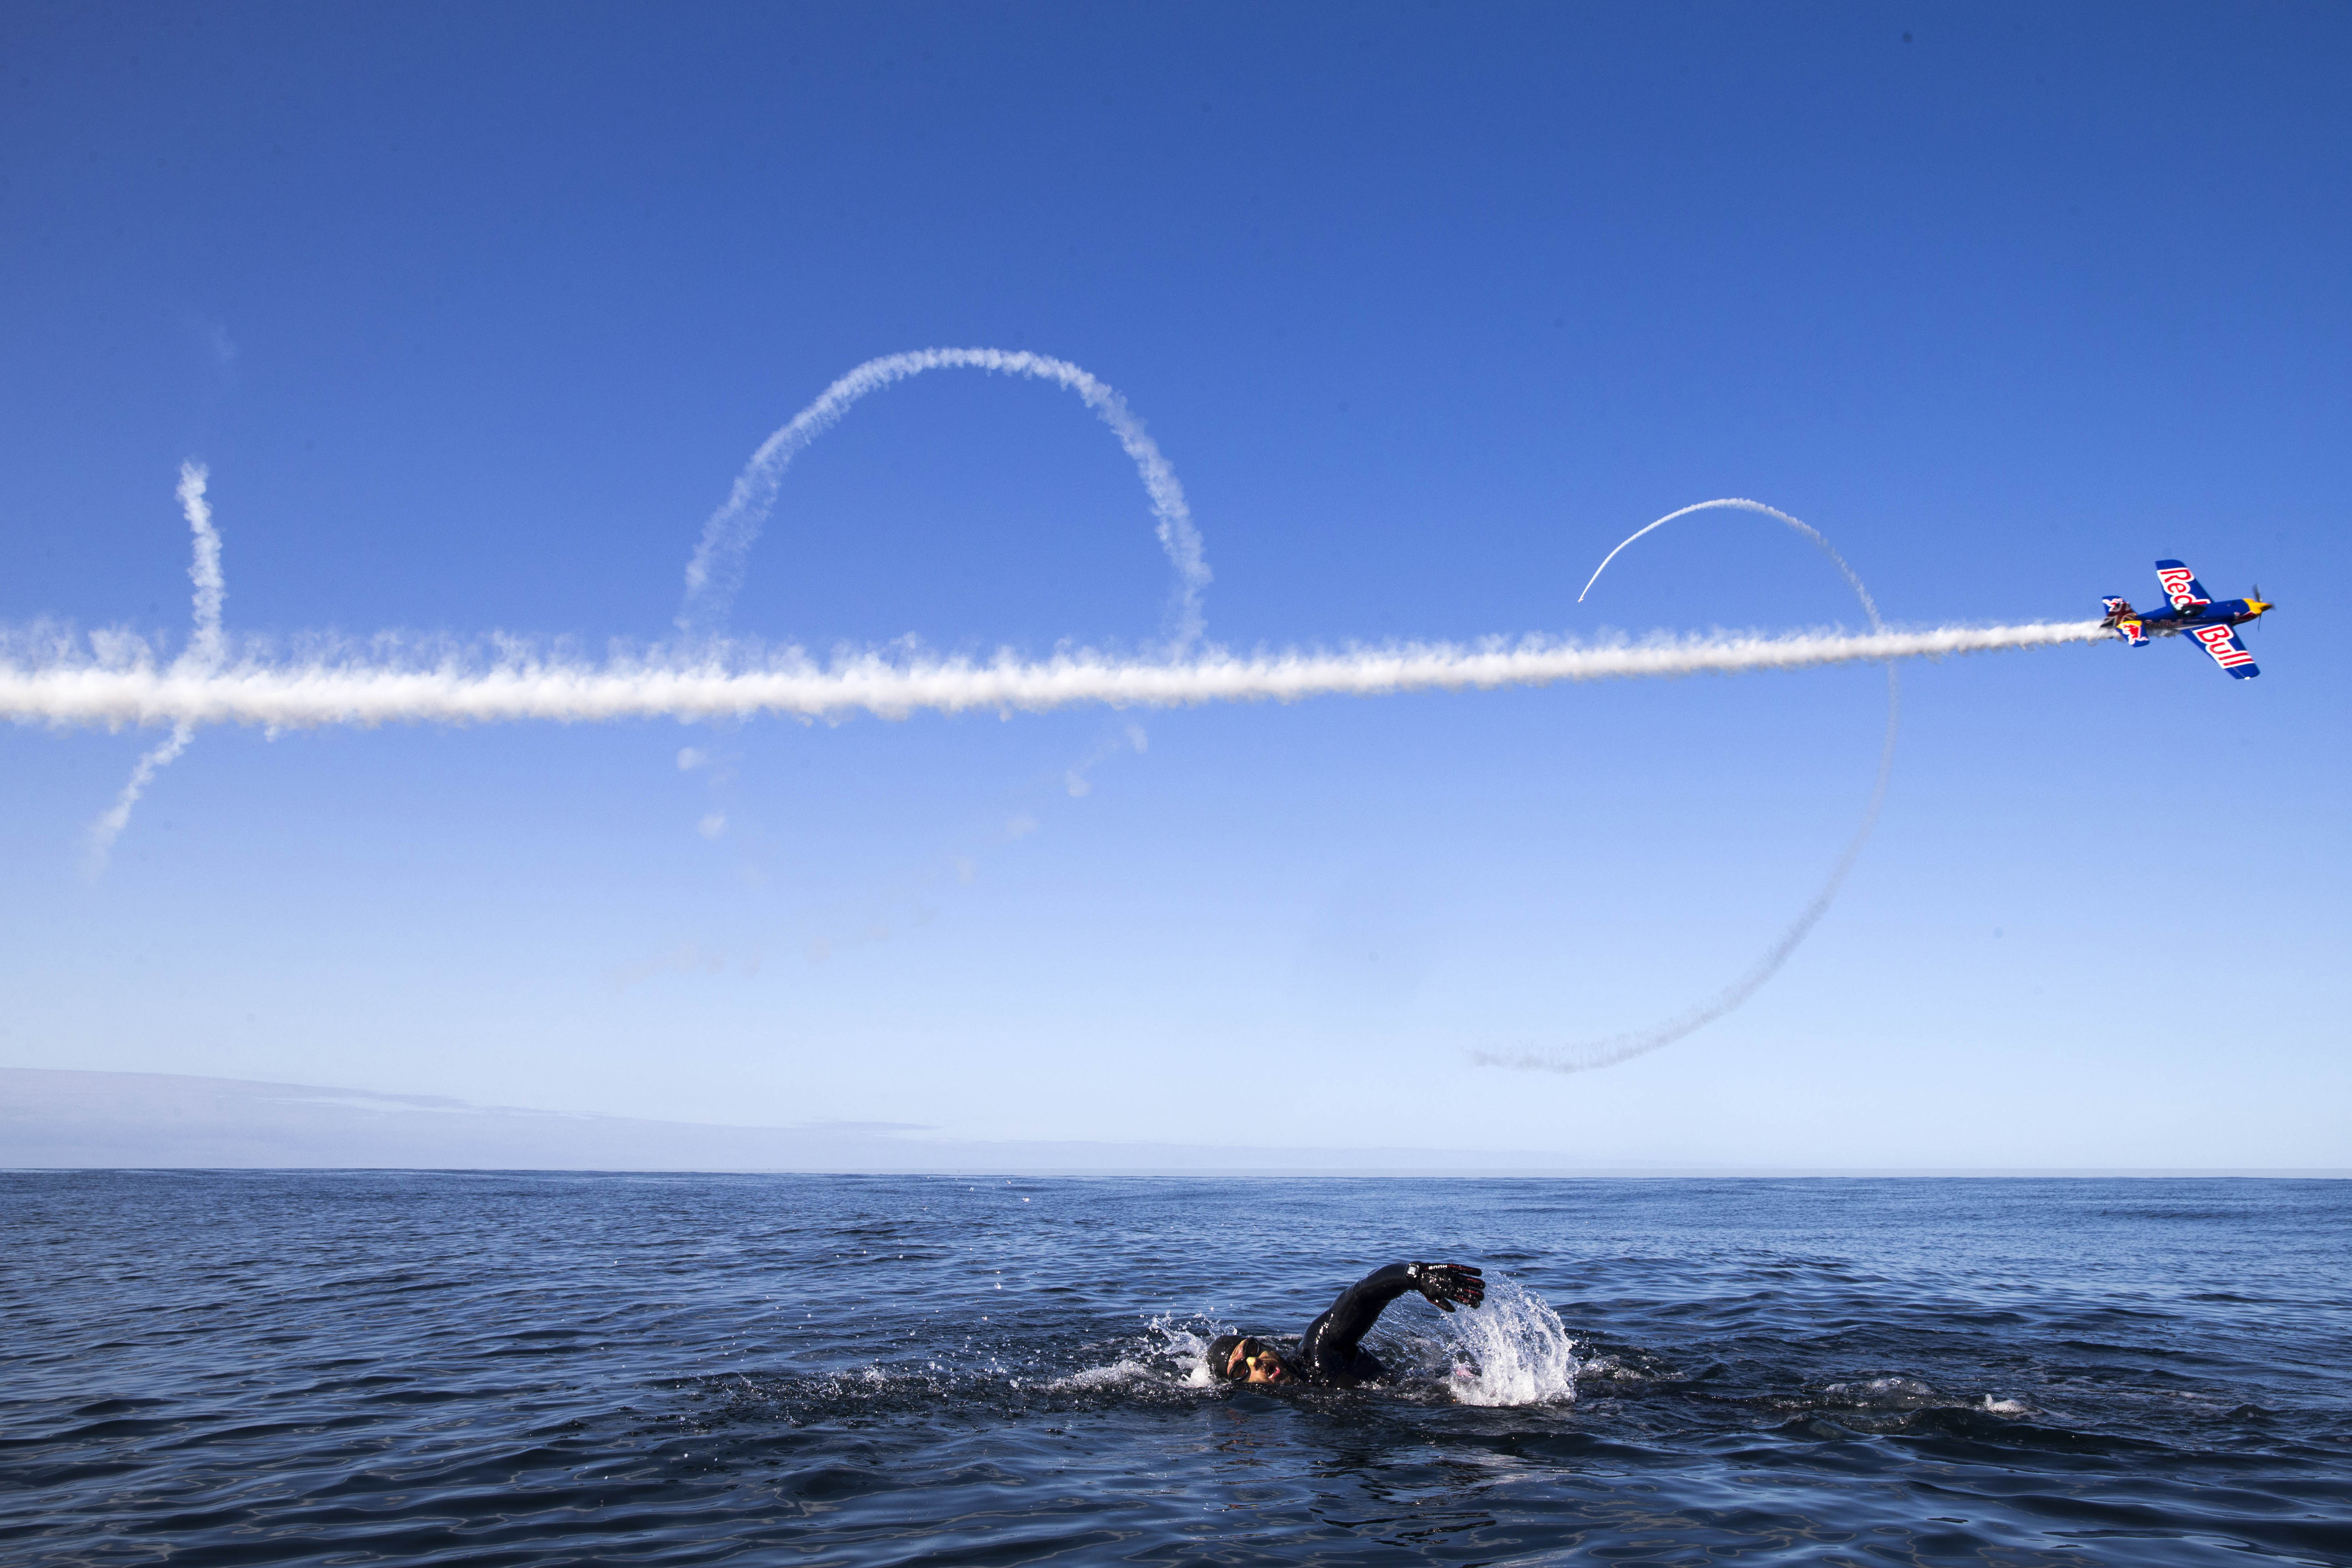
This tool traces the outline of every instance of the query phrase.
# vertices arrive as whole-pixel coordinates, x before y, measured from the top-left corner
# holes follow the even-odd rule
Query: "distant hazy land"
[[[797,1126],[736,1126],[562,1113],[350,1088],[170,1074],[0,1068],[0,1166],[17,1168],[386,1168],[866,1171],[875,1172],[1347,1170],[1503,1171],[1558,1166],[1542,1155],[1447,1151],[1186,1146],[1131,1144],[977,1142],[943,1139],[920,1127],[823,1122]]]
[[[817,1123],[790,1126],[740,1126],[562,1113],[349,1088],[172,1074],[0,1068],[0,1168],[330,1168],[1007,1173],[1669,1176],[2070,1175],[2347,1176],[2339,1170],[1910,1171],[1839,1167],[1753,1171],[1723,1167],[1580,1166],[1569,1156],[1531,1151],[1200,1145],[1097,1142],[997,1142],[939,1137],[932,1129],[883,1124]]]

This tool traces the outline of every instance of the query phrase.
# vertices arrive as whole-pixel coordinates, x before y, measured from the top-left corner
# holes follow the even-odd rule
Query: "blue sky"
[[[0,21],[0,620],[185,635],[187,535],[171,492],[184,458],[209,464],[235,636],[507,634],[599,651],[667,635],[693,540],[751,450],[837,375],[874,355],[935,345],[1031,349],[1079,362],[1125,393],[1181,476],[1209,551],[1208,637],[1234,649],[1420,637],[1856,624],[1854,604],[1818,555],[1752,516],[1688,518],[1628,551],[1583,606],[1576,590],[1623,534],[1692,500],[1753,495],[1822,528],[1902,625],[2082,617],[2110,591],[2150,603],[2158,556],[2284,606],[2252,638],[2263,677],[2231,683],[2189,648],[2070,647],[1906,667],[1902,746],[1880,831],[1828,919],[1745,1009],[1657,1055],[1572,1078],[1472,1067],[1469,1051],[1569,1044],[1675,1015],[1739,974],[1813,893],[1864,806],[1885,706],[1874,669],[1139,714],[202,735],[142,801],[103,876],[85,872],[84,835],[153,735],[2,730],[0,1063],[284,1078],[561,1109],[752,1123],[905,1122],[958,1136],[1517,1149],[1606,1164],[2349,1166],[2345,653],[2325,617],[2347,585],[2352,18],[2341,6],[1026,6],[331,8],[16,5]],[[1045,385],[948,371],[877,393],[793,465],[732,618],[738,632],[821,651],[909,636],[945,653],[1150,645],[1169,584],[1133,469],[1077,400]]]

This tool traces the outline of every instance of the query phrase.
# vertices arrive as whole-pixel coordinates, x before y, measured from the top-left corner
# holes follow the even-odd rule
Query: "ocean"
[[[1157,1179],[457,1173],[0,1173],[0,1559],[13,1564],[1369,1563],[2352,1564],[2352,1182],[2247,1179]],[[1493,1286],[1486,1309],[1444,1316],[1414,1297],[1395,1304],[1370,1342],[1400,1375],[1388,1389],[1271,1391],[1205,1385],[1196,1359],[1214,1332],[1295,1335],[1346,1284],[1384,1262],[1416,1259],[1478,1264]]]

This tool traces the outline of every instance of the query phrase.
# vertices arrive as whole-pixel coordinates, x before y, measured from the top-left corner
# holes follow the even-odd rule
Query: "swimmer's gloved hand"
[[[1407,1265],[1409,1278],[1422,1295],[1444,1312],[1454,1312],[1456,1302],[1475,1308],[1482,1304],[1485,1290],[1481,1270],[1475,1267],[1446,1263],[1412,1262]]]

